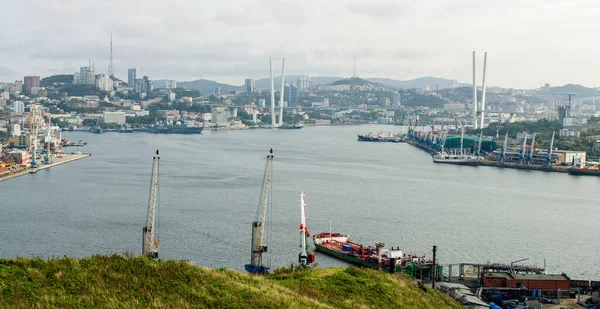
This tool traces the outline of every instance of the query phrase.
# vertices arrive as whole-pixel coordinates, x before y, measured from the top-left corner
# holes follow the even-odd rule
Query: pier
[[[91,154],[77,153],[72,154],[65,154],[60,158],[54,158],[49,164],[41,163],[37,168],[26,167],[13,171],[7,171],[0,175],[0,182],[4,181],[32,173],[36,173],[37,171],[46,169],[50,168],[67,163],[85,158],[91,156]]]
[[[485,166],[526,170],[549,172],[568,173],[569,166],[550,165],[523,163],[513,160],[502,161],[498,155],[486,155],[482,152],[478,165]],[[436,149],[434,144],[427,140],[423,140],[421,141],[413,137],[404,137],[407,143],[433,156],[438,150]],[[538,161],[533,163],[538,163]]]

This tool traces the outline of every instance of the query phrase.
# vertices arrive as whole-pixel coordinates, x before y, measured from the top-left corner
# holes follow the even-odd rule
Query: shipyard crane
[[[505,136],[504,142],[502,147],[500,156],[501,158],[501,162],[504,162],[505,154],[506,156],[506,151],[508,144],[508,131],[507,129]]]
[[[304,196],[305,196],[304,192],[301,192],[300,195],[301,220],[300,227],[300,235],[301,241],[300,245],[299,262],[302,267],[308,267],[315,262],[315,257],[313,252],[307,253],[308,244],[307,243],[307,239],[311,236],[308,228],[306,225],[306,204],[304,200]]]
[[[158,251],[157,247],[161,242],[154,238],[155,232],[155,220],[158,197],[158,182],[159,160],[160,159],[159,150],[156,150],[156,154],[153,158],[153,165],[151,178],[149,202],[148,204],[147,225],[143,227],[143,255],[152,258],[158,258]]]
[[[267,251],[267,246],[263,244],[264,229],[266,222],[267,208],[269,200],[269,193],[271,185],[271,171],[274,157],[272,147],[267,156],[263,183],[256,221],[255,220],[252,224],[251,258],[250,263],[245,265],[245,270],[251,273],[258,274],[265,274],[269,272],[269,267],[263,266],[263,258],[262,253]]]
[[[550,147],[548,149],[548,156],[546,157],[547,165],[548,166],[552,166],[552,154],[554,141],[555,137],[556,129],[554,129],[552,136]]]

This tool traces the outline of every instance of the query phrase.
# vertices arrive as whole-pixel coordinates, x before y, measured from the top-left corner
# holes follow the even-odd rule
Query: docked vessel
[[[129,126],[125,125],[123,126],[121,126],[115,130],[116,132],[121,133],[133,133],[133,128],[132,130]]]
[[[474,156],[464,155],[452,155],[439,153],[433,156],[433,163],[442,163],[460,165],[479,166],[479,161],[478,157]]]
[[[418,278],[431,278],[433,273],[432,271],[434,263],[423,256],[419,256],[407,254],[398,248],[384,248],[384,243],[378,243],[374,246],[367,246],[349,241],[349,236],[346,234],[328,232],[330,233],[320,233],[313,236],[313,240],[316,251],[347,262],[359,266],[380,270],[391,273],[403,272],[410,276]],[[438,276],[435,277],[440,278],[443,270],[442,266],[436,266]]]
[[[373,133],[369,133],[367,134],[359,134],[358,137],[358,141],[373,142],[386,142],[399,143],[406,142],[406,140],[397,135],[393,135],[389,132],[387,136],[383,136],[383,133],[379,134]]]
[[[184,123],[177,122],[175,125],[158,125],[151,127],[136,129],[136,131],[143,132],[158,134],[201,134],[203,127],[190,126]]]
[[[89,131],[89,132],[97,134],[99,134],[103,133],[103,130],[100,125],[96,125],[92,127],[91,127]]]
[[[277,128],[282,129],[301,129],[305,126],[303,124],[299,124],[289,125],[285,124],[287,125],[282,125]]]
[[[368,134],[359,134],[358,137],[358,141],[375,142],[380,142],[381,140],[382,139],[378,136],[370,133]]]
[[[479,166],[479,157],[477,156],[464,154],[464,149],[463,145],[464,141],[464,127],[461,127],[460,153],[450,154],[445,152],[444,147],[445,140],[441,142],[441,151],[433,155],[433,163],[440,163],[460,165]],[[481,142],[481,135],[480,140]]]
[[[582,161],[581,159],[573,159],[573,163],[572,165],[568,170],[569,175],[590,176],[600,176],[600,168],[596,167],[592,168],[593,167],[585,167],[585,165]]]

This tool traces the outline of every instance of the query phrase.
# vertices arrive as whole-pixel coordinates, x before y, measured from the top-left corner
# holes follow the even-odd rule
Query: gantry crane
[[[269,200],[269,193],[271,185],[271,172],[274,156],[271,148],[267,156],[262,189],[256,221],[252,222],[252,232],[251,255],[250,264],[245,264],[245,270],[251,273],[260,274],[265,274],[269,272],[269,267],[263,266],[263,260],[262,253],[267,251],[267,246],[263,242],[264,229],[266,222],[267,207]]]
[[[151,178],[150,193],[148,206],[147,225],[143,227],[143,255],[152,258],[158,258],[158,250],[157,248],[160,243],[160,241],[154,239],[155,231],[155,219],[158,196],[158,181],[159,161],[160,157],[157,149],[156,154],[153,158],[153,166]]]

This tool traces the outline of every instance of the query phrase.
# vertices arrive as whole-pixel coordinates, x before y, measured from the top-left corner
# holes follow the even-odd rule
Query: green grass
[[[155,261],[142,257],[112,255],[78,259],[65,257],[61,259],[46,260],[35,258],[0,259],[0,308],[463,308],[444,294],[428,288],[423,292],[412,278],[364,269],[351,268],[343,269],[333,268],[299,271],[292,268],[278,270],[273,274],[263,277],[256,276],[225,269],[209,269],[198,267],[182,261]]]

